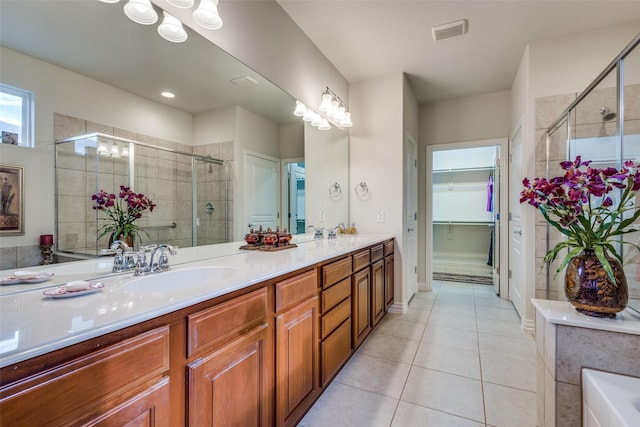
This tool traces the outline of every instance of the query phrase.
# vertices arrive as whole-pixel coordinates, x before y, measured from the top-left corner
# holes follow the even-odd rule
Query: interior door
[[[292,234],[299,234],[305,232],[305,171],[302,165],[295,163],[289,165],[288,211],[289,229]]]
[[[510,237],[509,254],[509,278],[508,295],[519,314],[522,318],[524,308],[523,293],[523,283],[521,275],[522,271],[522,257],[521,253],[522,243],[521,212],[521,206],[519,202],[522,177],[522,127],[520,126],[516,131],[509,143],[510,148],[509,161],[509,233]]]
[[[245,172],[245,188],[251,191],[245,191],[245,198],[246,222],[256,227],[262,225],[263,229],[271,228],[274,230],[279,224],[279,208],[280,198],[273,196],[279,194],[279,160],[255,153],[246,153]]]
[[[418,198],[417,181],[417,144],[409,134],[406,141],[405,154],[405,163],[406,185],[407,190],[406,199],[406,222],[407,226],[406,235],[406,254],[405,271],[407,287],[407,296],[404,301],[409,301],[417,290],[417,262],[418,256],[417,233],[417,202]]]
[[[500,222],[501,218],[500,213],[500,194],[501,190],[500,183],[502,178],[501,173],[500,160],[502,155],[499,145],[496,148],[496,159],[494,165],[493,190],[492,196],[493,200],[494,224],[492,228],[492,259],[493,263],[492,268],[493,284],[496,295],[500,295],[500,273],[501,269],[500,260],[501,241],[500,226]]]

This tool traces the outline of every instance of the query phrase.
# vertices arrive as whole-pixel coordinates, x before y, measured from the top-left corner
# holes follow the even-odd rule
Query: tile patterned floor
[[[489,426],[502,427],[532,427],[536,426],[535,340],[520,329],[519,319],[511,303],[496,297],[492,286],[464,284],[451,282],[434,282],[433,292],[420,292],[413,298],[405,315],[388,314],[361,346],[300,423],[298,427],[421,427]]]

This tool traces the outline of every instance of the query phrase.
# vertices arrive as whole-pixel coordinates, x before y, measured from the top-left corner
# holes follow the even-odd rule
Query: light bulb
[[[124,9],[125,15],[135,22],[144,25],[151,25],[158,21],[158,15],[149,0],[129,0],[127,4],[125,4]]]
[[[315,113],[311,109],[307,109],[303,117],[303,121],[310,122],[313,120],[314,116]]]
[[[301,102],[296,100],[296,107],[293,114],[296,116],[301,117],[305,115],[306,110],[306,106]]]
[[[312,126],[317,127],[321,125],[322,123],[322,118],[319,114],[315,113],[314,114],[311,123]]]
[[[332,95],[328,93],[326,93],[322,95],[322,99],[321,103],[319,107],[319,111],[324,112],[328,112],[331,107]]]
[[[328,130],[331,128],[327,119],[322,119],[322,123],[321,124],[318,128],[320,130]]]
[[[333,100],[331,103],[331,107],[326,113],[329,118],[334,118],[336,115],[338,111],[339,106],[339,102],[337,100]]]
[[[340,123],[340,126],[345,127],[351,127],[354,125],[353,124],[351,120],[351,113],[347,111],[347,112],[344,113],[344,117]]]
[[[167,2],[168,3],[176,7],[185,9],[190,8],[194,5],[194,0],[166,0]]]

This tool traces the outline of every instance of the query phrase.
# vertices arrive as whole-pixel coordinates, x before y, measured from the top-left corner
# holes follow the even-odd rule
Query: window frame
[[[3,83],[0,83],[0,92],[6,94],[17,97],[22,98],[21,125],[21,137],[16,146],[33,148],[35,146],[34,139],[34,112],[35,98],[33,92]]]

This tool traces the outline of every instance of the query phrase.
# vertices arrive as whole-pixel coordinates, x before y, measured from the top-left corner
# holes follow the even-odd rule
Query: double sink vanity
[[[391,236],[360,235],[300,242],[297,248],[277,252],[237,251],[239,243],[181,249],[171,258],[172,270],[135,278],[131,272],[104,276],[105,262],[96,260],[50,266],[46,271],[55,271],[54,280],[38,285],[3,286],[0,302],[0,425],[158,425],[295,426],[382,317],[394,300],[394,242]],[[104,286],[99,292],[65,299],[50,299],[42,295],[46,288],[79,279],[100,281]]]

